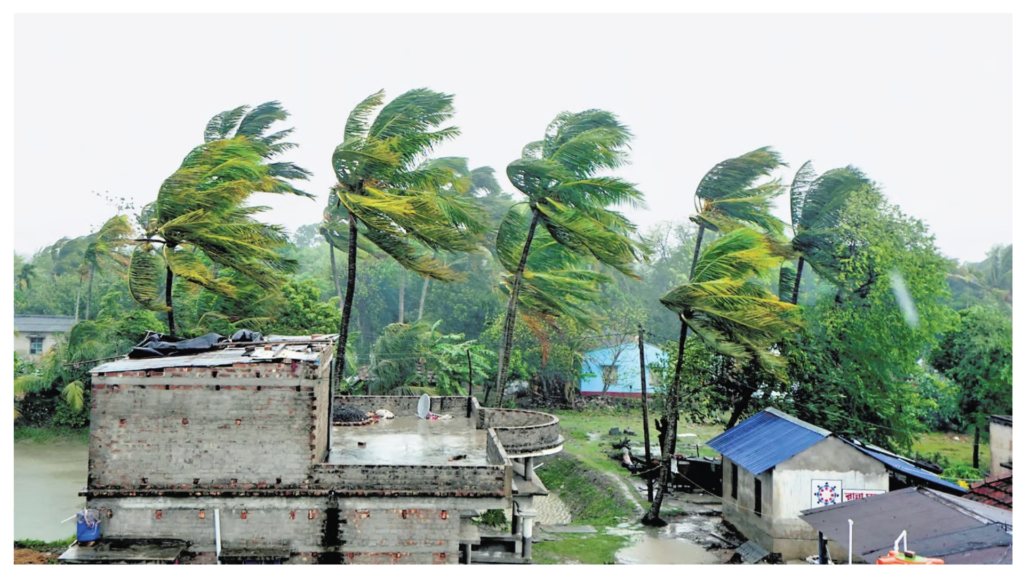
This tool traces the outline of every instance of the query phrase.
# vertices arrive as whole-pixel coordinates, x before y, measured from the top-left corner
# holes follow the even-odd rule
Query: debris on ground
[[[610,429],[608,434],[612,436],[618,436],[622,435],[622,433],[620,429],[616,427],[614,427]]]
[[[53,563],[58,555],[45,553],[30,549],[14,549],[14,564],[19,565],[45,565]]]
[[[383,419],[391,419],[395,418],[395,414],[390,411],[385,409],[380,409],[375,412],[376,416]]]
[[[341,405],[335,405],[333,412],[333,422],[348,423],[360,423],[370,419],[365,412],[349,406]]]
[[[636,432],[631,430],[630,428],[626,428],[622,433],[628,436],[636,436],[637,434]]]

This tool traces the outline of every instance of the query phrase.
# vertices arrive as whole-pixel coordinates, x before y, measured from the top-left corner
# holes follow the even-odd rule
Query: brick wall
[[[335,403],[347,405],[365,412],[374,412],[381,409],[389,410],[398,417],[411,416],[416,416],[419,397],[415,396],[335,396]],[[466,397],[447,397],[432,397],[430,411],[437,414],[449,414],[453,417],[466,417]]]
[[[326,409],[328,367],[295,362],[290,364],[241,364],[212,368],[174,368],[161,371],[112,373],[93,377],[89,488],[119,487],[134,488],[246,489],[256,487],[295,486],[305,482],[310,464],[324,460],[327,442]]]
[[[187,540],[196,563],[208,562],[215,547],[214,509],[220,508],[222,554],[232,556],[269,555],[271,551],[283,551],[291,557],[288,562],[307,563],[328,550],[324,546],[331,504],[327,498],[278,498],[251,499],[199,498],[190,499],[136,498],[96,499],[89,503],[100,510],[102,535],[106,538],[169,538]],[[384,507],[361,507],[372,503],[368,499],[335,501],[340,559],[344,563],[380,564],[403,563],[417,564],[457,563],[460,515],[457,509],[438,508],[444,501],[425,501],[435,507],[411,508],[408,501],[378,500],[371,504]]]
[[[316,464],[311,473],[312,485],[344,494],[391,496],[405,495],[448,496],[478,496],[501,497],[508,495],[506,487],[507,466],[501,465],[469,466],[387,465]]]

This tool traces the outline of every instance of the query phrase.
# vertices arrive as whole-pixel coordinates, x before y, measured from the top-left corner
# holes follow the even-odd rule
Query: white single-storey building
[[[14,322],[15,335],[14,342],[14,351],[24,358],[34,361],[56,344],[56,336],[67,332],[75,324],[75,318],[70,316],[40,315],[14,315]]]

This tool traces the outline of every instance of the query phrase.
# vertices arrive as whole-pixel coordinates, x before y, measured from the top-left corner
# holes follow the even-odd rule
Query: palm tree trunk
[[[333,279],[336,290],[336,294],[338,298],[338,305],[340,309],[343,301],[338,272],[335,259],[334,246],[329,244],[330,252],[330,259]]]
[[[534,209],[534,215],[530,225],[527,237],[523,247],[519,264],[513,280],[509,302],[499,345],[499,351],[498,366],[496,376],[496,383],[499,393],[498,407],[502,403],[504,394],[505,380],[507,376],[508,362],[512,346],[519,292],[530,248],[539,219],[539,212]],[[485,405],[487,400],[487,395],[485,395]]]
[[[979,463],[980,433],[981,427],[977,424],[975,424],[975,431],[973,449],[973,468],[979,469]]]
[[[659,489],[650,508],[641,521],[644,525],[665,525],[664,521],[660,519],[660,510],[668,487],[671,471],[670,460],[675,454],[678,418],[679,385],[680,381],[688,329],[686,322],[682,322],[678,348],[678,354],[673,382],[668,397],[668,405],[666,409],[667,423],[664,433],[664,444],[661,456],[661,470],[659,482]]]
[[[417,317],[417,321],[420,321],[422,319],[425,305],[425,301],[430,280],[429,278],[424,278],[424,281],[422,289],[421,294],[418,313]]]
[[[356,218],[350,210],[348,214],[349,222],[348,273],[341,320],[339,330],[339,334],[334,363],[334,380],[336,387],[341,383],[345,369],[345,352],[347,344],[349,323],[350,322],[356,281],[357,237],[358,232]]]
[[[799,290],[804,264],[804,258],[800,256],[798,263],[791,303],[796,305],[798,301]]]
[[[398,306],[399,310],[398,315],[398,324],[404,324],[404,317],[406,274],[404,269],[400,270]]]
[[[75,317],[75,322],[77,323],[79,319],[80,301],[82,282],[82,278],[80,275],[80,279],[76,294]]]
[[[700,224],[696,240],[694,254],[691,266],[689,281],[692,281],[695,270],[697,264],[705,228],[704,224]]]
[[[91,317],[91,308],[92,292],[93,278],[95,271],[95,264],[91,262],[89,272],[89,277],[87,293],[86,308],[86,320],[89,320]]]
[[[167,316],[168,329],[171,336],[175,336],[175,328],[173,304],[172,299],[173,273],[169,265],[166,269],[165,300],[165,305],[168,307]]]

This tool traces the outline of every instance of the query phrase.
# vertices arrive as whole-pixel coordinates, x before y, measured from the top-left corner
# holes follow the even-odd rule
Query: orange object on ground
[[[944,559],[930,558],[916,555],[910,551],[902,553],[894,551],[890,551],[887,556],[879,557],[876,562],[877,565],[945,565]]]

